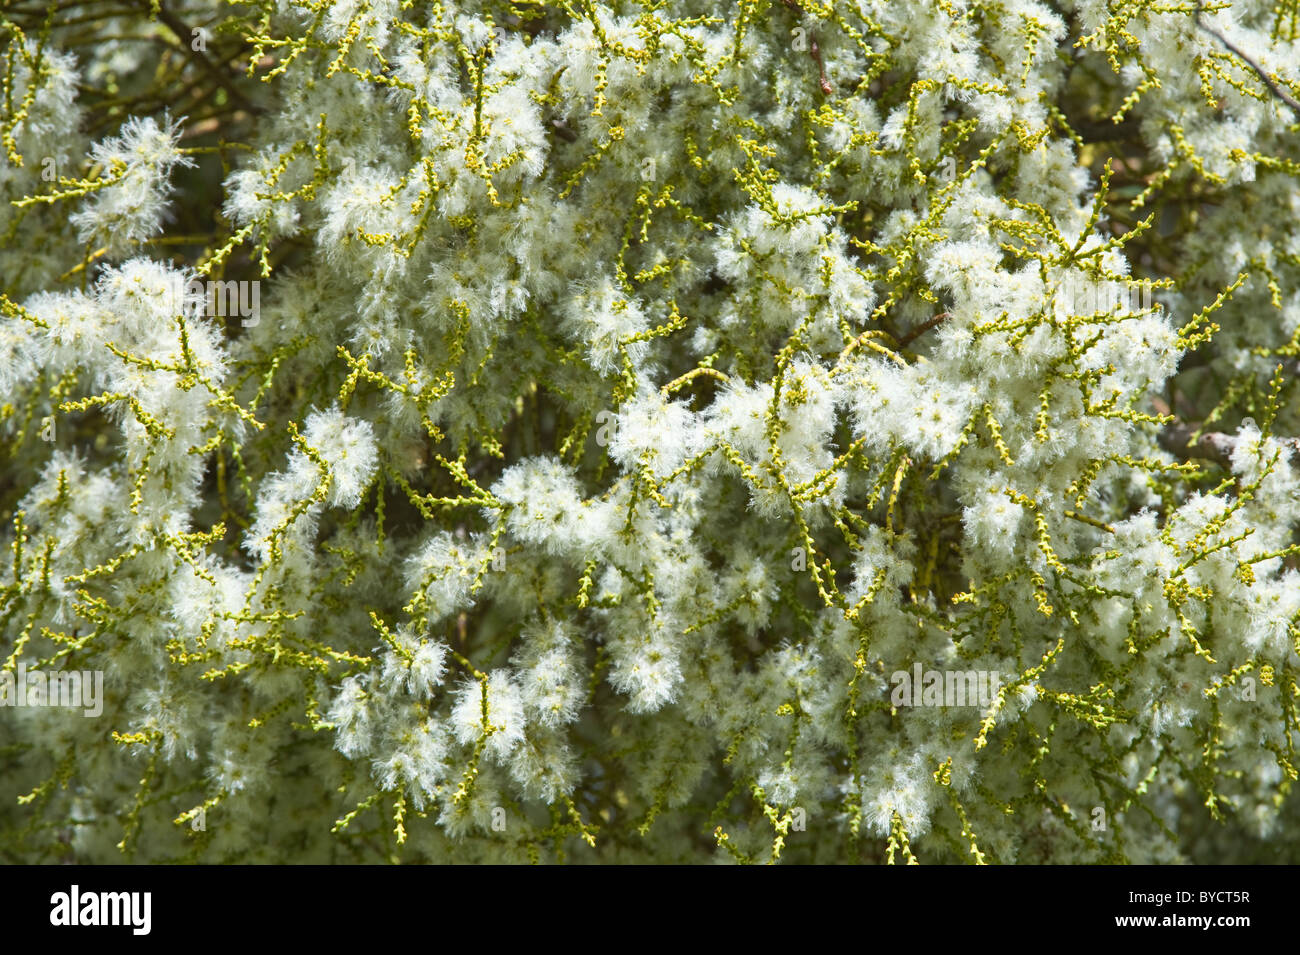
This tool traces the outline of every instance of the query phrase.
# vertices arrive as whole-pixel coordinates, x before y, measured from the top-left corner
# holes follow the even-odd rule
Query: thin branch
[[[819,46],[815,34],[809,34],[810,45],[809,52],[819,70],[819,86],[824,95],[833,95],[834,89],[826,75],[824,64]],[[783,0],[784,4],[797,15],[804,16],[804,9],[794,0]]]
[[[830,96],[834,93],[834,89],[827,78],[821,52],[815,37],[810,38],[810,53],[818,68],[819,72],[819,82],[820,88],[824,95]]]
[[[1180,422],[1161,431],[1158,438],[1160,444],[1166,451],[1183,460],[1198,459],[1214,461],[1226,468],[1230,466],[1231,456],[1238,440],[1236,436],[1220,432],[1202,432],[1194,443],[1192,438],[1196,431],[1194,427]]]
[[[1198,0],[1195,21],[1197,26],[1214,37],[1230,52],[1245,62],[1277,98],[1287,105],[1300,120],[1300,103],[1281,88],[1279,84],[1268,75],[1257,63],[1214,28],[1207,26],[1202,20],[1203,2]]]
[[[178,39],[183,50],[204,72],[208,73],[239,107],[251,113],[258,113],[262,110],[250,103],[234,85],[229,76],[216,66],[200,51],[194,49],[192,44],[193,32],[184,22],[160,2],[157,9],[157,17]],[[148,6],[148,0],[144,0],[143,5]]]
[[[1166,428],[1158,436],[1159,443],[1166,451],[1183,460],[1197,459],[1214,461],[1226,468],[1230,468],[1232,456],[1242,436],[1213,431],[1200,433],[1196,441],[1191,441],[1198,429],[1194,426],[1180,422]],[[1294,451],[1300,451],[1300,438],[1272,436],[1279,444]]]
[[[900,351],[922,334],[938,325],[950,317],[950,313],[943,312],[936,315],[922,323],[908,332],[901,338],[897,340],[897,346]]]

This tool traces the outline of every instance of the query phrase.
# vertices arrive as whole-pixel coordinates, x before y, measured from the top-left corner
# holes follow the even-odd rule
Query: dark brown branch
[[[938,325],[950,317],[950,313],[943,312],[936,315],[922,323],[908,332],[901,338],[897,340],[897,345],[900,350],[904,348],[925,332]]]
[[[200,51],[192,49],[193,31],[163,4],[159,2],[157,17],[178,39],[182,50],[228,94],[232,102],[250,113],[258,113],[262,110],[250,103],[234,85],[229,76],[214,64]],[[144,1],[143,6],[148,6],[148,0]]]
[[[828,96],[833,94],[834,90],[827,78],[820,50],[815,37],[810,37],[810,53],[819,69],[819,84],[823,94]]]
[[[1230,464],[1231,456],[1238,439],[1234,436],[1219,432],[1202,432],[1194,443],[1192,439],[1196,429],[1189,425],[1180,423],[1168,427],[1159,434],[1159,443],[1166,451],[1183,460],[1200,459],[1213,461],[1227,468]]]
[[[1219,32],[1205,24],[1202,20],[1203,3],[1198,0],[1195,20],[1198,27],[1215,38],[1230,52],[1245,62],[1276,97],[1288,106],[1298,119],[1300,119],[1300,103],[1290,95],[1275,81],[1251,58],[1228,40]]]
[[[1230,467],[1232,454],[1240,440],[1240,436],[1214,431],[1202,432],[1194,443],[1191,439],[1197,428],[1184,423],[1178,423],[1168,427],[1161,432],[1158,438],[1160,444],[1166,451],[1183,460],[1197,459],[1214,461],[1226,468]],[[1281,445],[1294,451],[1300,451],[1300,438],[1274,437]]]
[[[820,49],[815,35],[809,34],[809,51],[811,56],[818,68],[819,76],[819,86],[824,95],[830,96],[834,90],[827,77]],[[784,4],[797,15],[803,16],[804,12],[801,6],[794,0],[783,0]]]

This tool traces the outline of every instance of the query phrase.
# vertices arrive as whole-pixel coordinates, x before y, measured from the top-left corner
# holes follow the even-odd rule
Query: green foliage
[[[17,0],[0,17],[0,540],[10,557],[0,587],[0,671],[102,673],[102,714],[49,705],[0,708],[0,851],[14,861],[1022,862],[1295,860],[1300,630],[1296,373],[1300,342],[1300,35],[1296,3],[955,2],[469,2],[157,0],[123,7]],[[988,700],[951,699],[964,674],[999,675]]]

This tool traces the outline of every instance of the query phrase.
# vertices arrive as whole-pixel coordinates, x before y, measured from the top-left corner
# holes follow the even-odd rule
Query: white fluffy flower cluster
[[[103,170],[107,181],[70,219],[83,243],[106,239],[115,248],[128,248],[131,241],[149,237],[161,230],[170,190],[170,176],[175,166],[193,166],[195,162],[179,150],[176,143],[179,131],[175,124],[160,123],[152,117],[130,119],[117,136],[95,144],[90,151],[89,161]]]

